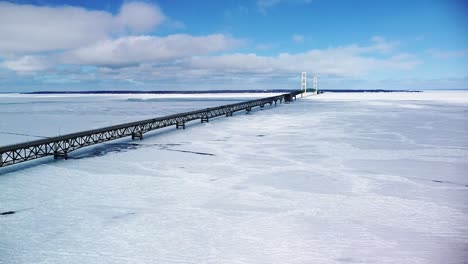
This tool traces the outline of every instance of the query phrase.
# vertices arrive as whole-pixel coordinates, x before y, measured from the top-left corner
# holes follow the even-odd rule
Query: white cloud
[[[443,51],[438,49],[430,49],[426,51],[426,52],[433,56],[435,58],[443,59],[452,58],[459,58],[468,57],[468,49],[460,50],[447,51]]]
[[[228,37],[222,34],[216,34],[204,36],[194,36],[183,34],[178,34],[165,37],[147,36],[136,36],[124,37],[114,40],[106,40],[92,45],[67,52],[62,55],[62,59],[65,63],[76,64],[115,66],[123,66],[148,62],[159,62],[177,59],[199,55],[205,55],[228,50],[241,44],[241,41]]]
[[[257,5],[258,9],[261,13],[266,14],[267,10],[283,2],[286,2],[298,4],[308,4],[312,2],[312,0],[257,0]]]
[[[122,5],[120,12],[116,18],[117,22],[121,24],[124,27],[128,28],[131,32],[138,33],[142,33],[151,31],[154,27],[159,25],[165,18],[165,16],[159,8],[159,7],[146,3],[142,2],[130,2]]]
[[[0,64],[9,69],[18,72],[22,72],[24,73],[42,71],[48,69],[53,66],[53,64],[51,60],[42,56],[24,56],[20,58],[15,60],[6,61],[1,64]]]
[[[202,69],[209,69],[209,72],[220,72],[249,74],[288,75],[303,71],[314,72],[312,73],[346,77],[365,76],[373,72],[386,71],[404,71],[412,69],[420,63],[416,57],[410,54],[402,53],[392,53],[398,44],[398,42],[389,42],[382,38],[373,38],[370,45],[364,46],[354,44],[340,47],[336,47],[325,49],[315,49],[300,53],[291,54],[289,53],[284,53],[273,56],[259,56],[253,53],[249,54],[238,53],[213,56],[195,57],[191,59],[187,68]],[[375,52],[380,56],[375,56]]]
[[[348,46],[323,50],[312,50],[302,53],[291,54],[285,53],[273,57],[261,56],[254,54],[231,54],[218,56],[198,57],[191,59],[189,68],[204,69],[209,69],[213,72],[241,73],[260,74],[287,75],[303,71],[312,72],[318,74],[332,75],[349,77],[360,76],[365,76],[372,72],[391,70],[408,70],[413,68],[420,62],[414,57],[407,54],[397,54],[383,59],[379,59],[372,57],[364,56],[364,51],[373,48],[371,47]]]
[[[304,36],[302,35],[296,34],[295,33],[292,37],[293,42],[298,43],[303,43],[304,41]]]
[[[125,72],[125,79],[159,79],[170,78],[178,72],[184,72],[184,76],[196,78],[232,78],[240,75],[253,77],[270,76],[289,76],[298,72],[305,71],[320,74],[347,77],[362,77],[374,72],[395,71],[403,71],[412,69],[420,63],[416,58],[410,54],[400,53],[388,54],[392,43],[381,40],[374,40],[368,46],[354,45],[324,49],[315,49],[300,53],[282,53],[275,56],[260,56],[253,53],[246,53],[216,54],[232,49],[243,42],[220,34],[201,36],[195,36],[179,34],[165,37],[145,36],[124,37],[114,40],[107,40],[85,47],[49,56],[28,56],[13,60],[7,60],[3,66],[18,72],[49,69],[54,63],[72,65],[88,65],[113,68],[124,67],[131,69],[117,69],[112,71],[113,76],[119,76],[116,72]],[[138,67],[138,71],[131,71]],[[31,61],[31,66],[26,66]]]
[[[52,48],[61,50],[36,55],[32,53],[10,57],[0,65],[18,73],[44,72],[56,79],[65,80],[69,79],[86,81],[99,80],[110,80],[142,85],[156,80],[180,82],[185,80],[199,83],[220,83],[228,81],[253,85],[274,80],[276,85],[285,85],[291,77],[302,71],[306,71],[317,74],[347,78],[361,78],[377,72],[412,70],[419,62],[413,55],[394,52],[400,43],[388,41],[382,37],[373,37],[368,45],[360,45],[354,44],[324,49],[313,49],[298,53],[283,53],[271,56],[262,56],[252,53],[226,53],[245,43],[243,41],[221,34],[198,36],[183,34],[175,34],[162,37],[149,35],[123,36],[112,39],[109,32],[123,31],[144,32],[159,24],[165,17],[157,7],[152,8],[142,3],[131,3],[123,7],[119,15],[115,16],[102,12],[87,11],[83,9],[66,7],[61,10],[69,16],[76,12],[78,17],[88,16],[90,20],[101,18],[105,23],[93,31],[88,20],[75,24],[61,25],[59,32],[74,26],[79,33],[75,42],[71,43],[74,37],[65,36],[65,39],[54,46],[45,40],[38,41],[39,48],[31,50],[33,42],[25,48],[21,47],[15,51],[33,52]],[[54,8],[41,8],[41,12],[47,9],[53,18],[48,23],[60,21]],[[61,39],[45,27],[40,33],[56,39]],[[95,66],[97,70],[85,73],[79,69],[84,65]],[[132,20],[137,14],[138,9],[147,10],[141,14],[141,19]],[[293,41],[302,42],[304,37],[300,35],[293,35]],[[8,42],[0,42],[0,51],[6,49]],[[173,80],[182,71],[184,80]],[[21,39],[20,33],[10,44]],[[85,30],[91,30],[90,37],[85,34]],[[5,27],[0,26],[0,32],[5,31]],[[67,71],[62,70],[63,65],[67,65]],[[73,76],[66,79],[59,76]]]
[[[282,1],[280,0],[258,0],[257,3],[257,5],[261,11],[265,11],[266,9],[276,5]]]
[[[0,55],[10,55],[68,49],[80,47],[98,41],[105,40],[118,33],[131,32],[136,33],[149,32],[159,25],[166,17],[157,6],[139,2],[130,2],[123,5],[119,13],[115,16],[108,12],[88,10],[83,8],[67,6],[54,7],[25,5],[21,5],[5,2],[0,2],[0,35],[2,39],[0,43]]]
[[[272,49],[274,45],[273,44],[265,43],[260,43],[256,45],[255,46],[255,47],[257,50],[264,51]]]
[[[371,38],[372,43],[373,41],[372,50],[384,53],[388,53],[395,50],[400,44],[398,41],[391,41],[393,42],[388,41],[383,37],[379,36],[375,36]]]
[[[295,54],[284,53],[273,56],[260,56],[253,53],[240,53],[202,56],[189,56],[166,63],[148,62],[124,68],[114,68],[100,67],[95,78],[102,79],[109,79],[120,82],[130,79],[146,84],[153,83],[164,85],[164,89],[178,88],[189,84],[192,89],[216,89],[220,87],[227,89],[236,89],[240,86],[259,89],[270,88],[281,88],[290,87],[298,82],[297,77],[299,72],[304,71],[322,76],[333,77],[341,80],[360,79],[365,79],[371,74],[404,71],[410,70],[417,66],[419,62],[415,57],[409,54],[399,53],[377,58],[368,55],[377,50],[373,45],[366,46],[352,45],[326,49],[317,49]],[[184,78],[174,78],[182,73]]]

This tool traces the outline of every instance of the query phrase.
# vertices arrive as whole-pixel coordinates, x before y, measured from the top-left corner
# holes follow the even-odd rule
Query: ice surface
[[[436,95],[429,93],[405,94],[373,94],[371,99],[367,94],[326,94],[300,99],[293,103],[211,120],[207,123],[191,122],[186,130],[165,129],[149,135],[142,141],[120,140],[73,153],[68,161],[48,159],[2,169],[0,177],[0,212],[17,211],[9,215],[0,215],[0,263],[466,263],[468,243],[468,103],[463,100],[468,94],[447,92]],[[131,102],[91,96],[85,100],[99,100],[99,104],[76,103],[84,98],[57,98],[74,106],[68,117],[77,116],[85,125],[94,124],[92,112],[103,113],[98,119],[119,123],[121,119],[134,120],[133,111],[125,111]],[[149,100],[144,106],[131,108],[141,113],[161,102]],[[55,108],[54,104],[41,109]]]
[[[205,95],[195,94],[191,95],[171,94],[103,94],[99,95],[79,94],[0,94],[0,142],[1,146],[86,130],[157,117],[242,101],[251,99],[276,95],[268,93],[263,94],[253,93],[251,94],[227,94],[223,97],[219,94]]]

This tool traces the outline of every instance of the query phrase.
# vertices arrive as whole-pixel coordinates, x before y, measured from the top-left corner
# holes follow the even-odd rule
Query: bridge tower
[[[312,89],[314,90],[315,94],[318,94],[318,77],[316,76],[313,77],[313,82]]]
[[[308,73],[305,72],[301,72],[301,92],[302,90],[305,94],[307,91],[307,78],[306,74]]]

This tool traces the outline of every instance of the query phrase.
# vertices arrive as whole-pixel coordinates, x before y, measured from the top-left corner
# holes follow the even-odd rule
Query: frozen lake
[[[71,153],[69,161],[46,158],[27,164],[0,169],[0,212],[17,211],[9,215],[0,215],[0,263],[425,263],[466,263],[468,250],[468,92],[426,92],[425,93],[327,94],[300,99],[293,103],[219,118],[203,124],[194,121],[184,130],[167,129],[147,135],[143,141],[120,140]],[[244,98],[155,98],[142,95],[126,96],[67,96],[51,97],[11,95],[0,97],[0,131],[47,136],[87,129],[174,113],[234,102]],[[23,141],[25,136],[0,133],[0,145]]]
[[[215,94],[208,96],[201,95],[141,94],[105,94],[97,95],[75,94],[68,95],[64,94],[35,95],[19,94],[0,94],[0,145],[14,144],[37,139],[104,127],[129,122],[141,120],[205,108],[276,95],[266,93],[264,94]]]

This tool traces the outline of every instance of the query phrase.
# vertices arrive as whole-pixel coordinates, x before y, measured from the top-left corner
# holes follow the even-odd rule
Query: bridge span
[[[297,95],[302,94],[301,90],[270,97],[258,99],[188,112],[150,119],[85,131],[16,144],[0,147],[0,167],[3,167],[28,161],[48,156],[52,156],[56,159],[61,158],[68,159],[68,153],[75,150],[85,147],[129,136],[133,139],[143,139],[145,133],[154,130],[170,126],[176,126],[177,129],[185,129],[185,124],[190,121],[200,119],[202,123],[209,122],[209,119],[223,115],[227,116],[231,116],[236,112],[244,110],[249,112],[255,107],[264,108],[268,103],[271,107],[274,104],[295,100]]]

